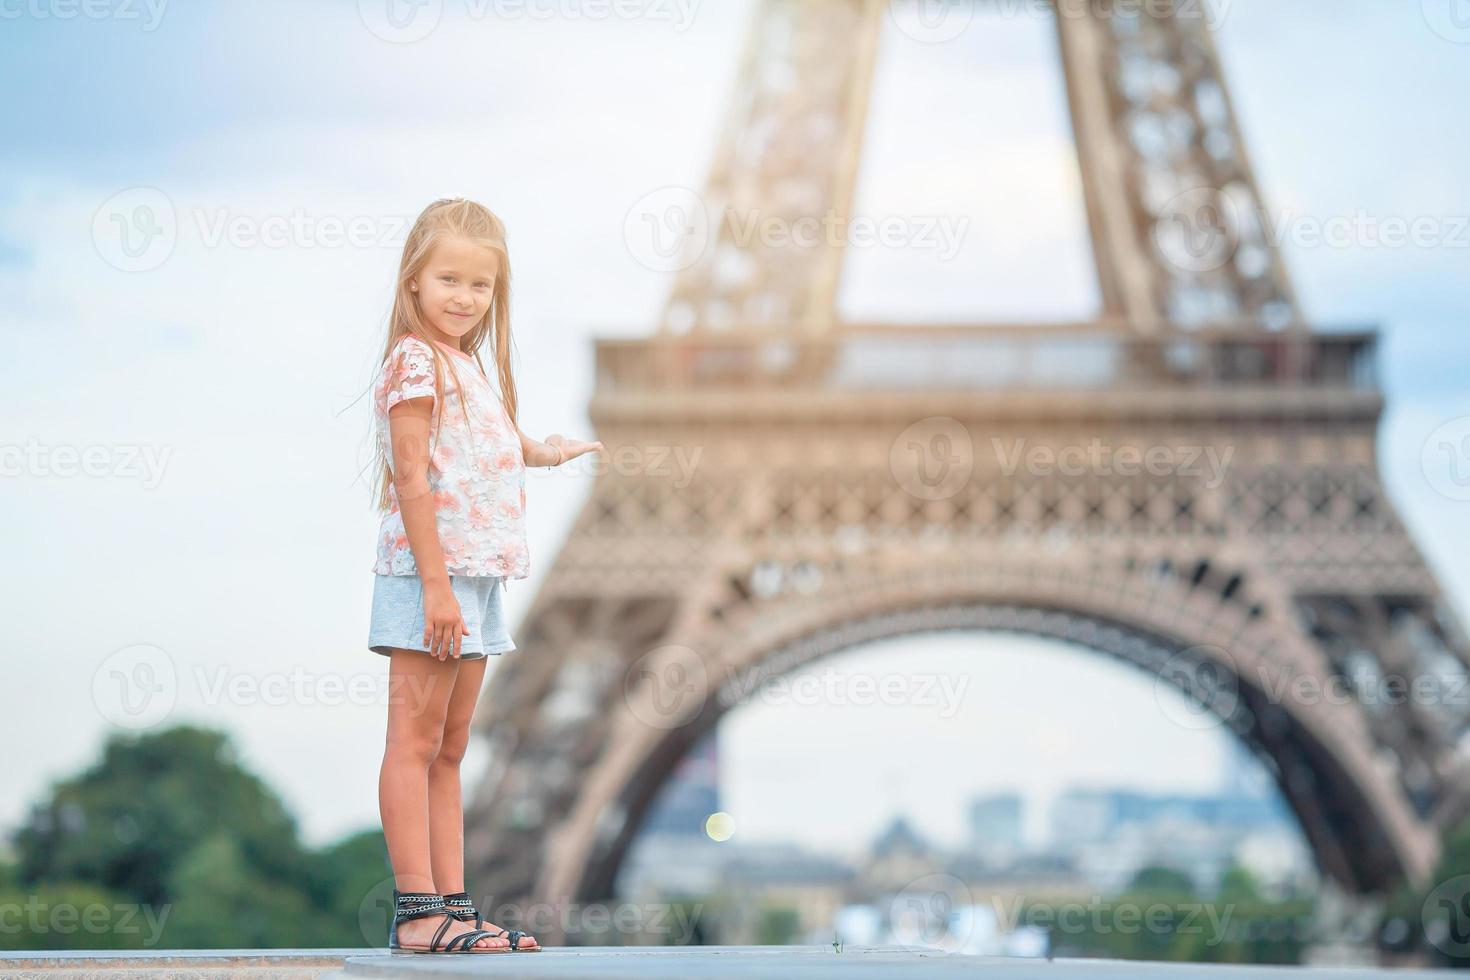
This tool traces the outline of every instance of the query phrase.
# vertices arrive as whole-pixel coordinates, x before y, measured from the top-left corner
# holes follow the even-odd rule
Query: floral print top
[[[442,378],[445,404],[437,432],[431,433],[428,476],[447,573],[458,576],[498,576],[504,579],[528,577],[529,562],[525,525],[525,466],[518,434],[493,386],[471,357],[440,344],[444,357],[456,359],[456,371]],[[396,344],[380,370],[375,387],[374,407],[377,438],[392,466],[388,411],[402,400],[434,395],[436,363],[428,343],[410,334]],[[389,481],[390,508],[382,517],[373,572],[386,575],[418,574],[399,509],[396,486]]]

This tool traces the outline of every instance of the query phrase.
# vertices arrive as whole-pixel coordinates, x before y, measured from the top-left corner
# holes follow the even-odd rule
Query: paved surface
[[[826,947],[597,947],[549,948],[539,953],[479,954],[390,954],[385,950],[165,950],[98,952],[53,951],[0,952],[0,978],[95,978],[113,975],[158,980],[177,978],[299,978],[303,980],[356,980],[360,978],[426,978],[483,977],[582,980],[687,980],[725,980],[738,977],[766,980],[868,980],[916,975],[922,980],[1226,980],[1408,980],[1461,977],[1457,972],[1424,970],[1381,971],[1353,969],[1170,964],[1088,959],[1033,960],[949,955],[918,947],[848,947],[839,956]]]
[[[271,949],[69,951],[0,951],[0,979],[15,980],[26,977],[65,980],[114,976],[153,980],[256,980],[311,980],[339,973],[346,958],[370,952],[360,948],[334,949]]]
[[[386,954],[349,957],[339,980],[376,977],[475,978],[490,976],[531,980],[624,980],[760,978],[764,980],[862,980],[915,976],[923,980],[1238,980],[1401,980],[1463,976],[1451,971],[1418,970],[1384,971],[1357,969],[1170,964],[1090,959],[1027,959],[959,956],[916,947],[846,947],[841,955],[825,947],[608,947],[548,948],[540,952],[521,954]]]

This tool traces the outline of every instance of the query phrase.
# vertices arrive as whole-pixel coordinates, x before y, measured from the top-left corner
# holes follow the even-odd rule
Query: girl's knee
[[[468,747],[469,736],[468,725],[460,729],[445,732],[442,738],[434,760],[438,763],[458,766],[462,761]]]
[[[414,731],[412,732],[390,733],[387,746],[387,755],[406,760],[411,760],[427,766],[437,757],[441,750],[443,742],[442,731]]]

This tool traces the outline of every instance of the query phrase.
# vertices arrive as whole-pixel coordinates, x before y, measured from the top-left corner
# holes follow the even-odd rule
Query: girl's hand
[[[560,448],[563,454],[563,463],[589,452],[599,452],[604,451],[604,446],[600,441],[588,442],[577,440],[569,440],[558,434],[552,434],[546,441],[547,445]]]
[[[449,656],[458,658],[461,654],[462,637],[468,634],[458,602],[449,584],[445,582],[426,584],[424,588],[424,642],[430,654],[443,661]]]

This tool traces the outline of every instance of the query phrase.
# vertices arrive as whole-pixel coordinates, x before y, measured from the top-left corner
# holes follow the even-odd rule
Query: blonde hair
[[[433,343],[409,283],[422,271],[435,244],[446,239],[462,239],[498,252],[501,265],[493,286],[491,303],[484,318],[463,337],[461,348],[486,373],[479,353],[488,341],[494,357],[502,402],[513,427],[517,424],[517,395],[510,362],[511,344],[509,317],[510,291],[510,269],[503,222],[483,205],[463,198],[447,198],[434,201],[417,218],[405,241],[380,369],[401,339],[410,334],[422,340],[434,356],[436,408],[432,431],[437,434],[443,413],[443,370],[447,368],[460,383],[454,359]],[[376,497],[378,511],[385,511],[390,507],[391,463],[381,443],[376,450],[379,474]]]

